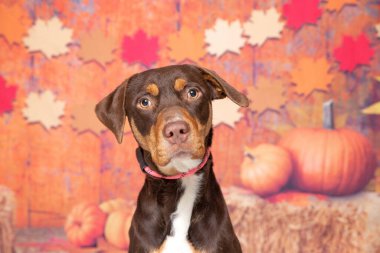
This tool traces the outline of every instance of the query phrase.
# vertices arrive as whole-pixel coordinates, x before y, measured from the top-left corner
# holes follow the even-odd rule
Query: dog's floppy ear
[[[205,79],[210,83],[214,90],[214,95],[213,99],[220,99],[225,98],[227,95],[233,102],[242,107],[248,107],[249,105],[249,101],[247,97],[245,95],[238,91],[223,79],[215,72],[211,70],[201,67],[197,66],[203,73]]]
[[[126,119],[125,102],[126,91],[126,87],[128,83],[128,78],[112,92],[104,98],[96,105],[95,110],[96,114],[99,119],[106,127],[112,131],[116,138],[119,143],[121,143],[123,138],[123,132]]]

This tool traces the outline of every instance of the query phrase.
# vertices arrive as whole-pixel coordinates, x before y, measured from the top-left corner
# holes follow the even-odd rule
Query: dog
[[[187,253],[191,252],[224,253],[237,253],[242,252],[240,244],[235,234],[221,190],[214,175],[212,157],[210,153],[212,138],[212,100],[227,97],[240,106],[246,107],[250,104],[246,96],[235,89],[213,71],[194,65],[172,65],[135,74],[126,80],[96,105],[95,111],[100,121],[113,132],[118,142],[122,143],[125,120],[128,119],[132,132],[139,146],[136,152],[140,167],[146,174],[144,184],[139,194],[129,233],[130,240],[129,253]]]

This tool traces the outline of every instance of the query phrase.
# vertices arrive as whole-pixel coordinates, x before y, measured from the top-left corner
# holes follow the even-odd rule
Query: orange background
[[[15,5],[20,7],[22,13],[30,22],[9,24],[18,29],[30,27],[37,18],[47,20],[56,15],[69,28],[74,31],[68,53],[49,59],[39,52],[30,53],[21,41],[10,43],[5,36],[0,37],[0,74],[11,84],[18,86],[18,92],[11,112],[0,115],[0,182],[14,190],[17,196],[16,225],[22,227],[62,226],[65,217],[74,204],[84,200],[99,202],[115,197],[124,197],[130,200],[135,200],[144,177],[137,165],[134,153],[136,144],[131,133],[127,131],[122,144],[118,145],[113,135],[107,130],[98,135],[90,131],[80,132],[73,128],[74,105],[90,101],[98,101],[130,75],[151,68],[180,63],[169,56],[170,48],[176,45],[168,45],[168,37],[184,27],[191,28],[195,34],[202,36],[205,30],[212,28],[217,18],[244,23],[248,20],[253,9],[267,9],[274,6],[280,11],[284,1],[233,0],[229,1],[121,1],[117,0],[75,1],[1,1],[0,5],[10,8]],[[380,84],[375,78],[380,75],[380,44],[373,26],[379,22],[379,6],[363,0],[337,11],[325,10],[325,3],[321,2],[322,15],[315,25],[307,25],[296,31],[285,27],[280,39],[269,40],[260,47],[245,44],[240,53],[225,53],[220,58],[206,53],[197,63],[215,71],[239,90],[246,93],[249,87],[256,86],[259,76],[271,80],[279,80],[285,89],[286,102],[280,109],[257,111],[242,108],[243,117],[233,128],[226,125],[218,125],[214,130],[213,152],[216,174],[222,186],[240,185],[239,172],[244,153],[244,146],[267,142],[275,143],[286,131],[295,127],[308,126],[320,127],[322,102],[332,98],[336,101],[336,116],[339,126],[349,126],[369,137],[380,159],[380,117],[362,114],[362,109],[380,100]],[[28,124],[22,113],[27,96],[31,91],[52,90],[59,100],[66,103],[61,126],[48,130],[38,123]],[[296,62],[305,57],[323,57],[329,61],[333,80],[325,90],[316,90],[307,95],[297,94],[291,79],[291,74]],[[375,53],[368,65],[360,66],[351,73],[339,71],[339,65],[332,56],[333,49],[340,45],[343,35],[356,36],[364,31],[368,35]],[[103,66],[93,61],[85,62],[78,58],[79,38],[82,34],[93,29],[99,29],[115,39],[117,44],[113,61]],[[137,30],[142,30],[149,36],[158,38],[159,48],[157,61],[148,67],[138,63],[125,63],[120,56],[123,36],[132,36]],[[380,190],[374,186],[368,190]],[[327,35],[327,30],[335,33]],[[267,97],[272,98],[269,91]]]

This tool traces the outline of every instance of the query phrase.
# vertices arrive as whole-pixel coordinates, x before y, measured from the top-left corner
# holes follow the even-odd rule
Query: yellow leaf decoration
[[[286,90],[280,80],[276,80],[272,81],[268,79],[263,78],[259,78],[256,87],[248,87],[248,96],[251,101],[249,108],[253,111],[260,113],[268,109],[279,110],[281,106],[285,105],[286,99],[284,95]]]
[[[328,0],[326,5],[325,6],[326,9],[332,11],[338,11],[345,5],[350,5],[357,4],[357,0]]]
[[[196,62],[206,54],[206,51],[204,47],[204,34],[192,30],[184,26],[179,33],[170,35],[168,39],[168,43],[170,50],[169,54],[171,59],[176,60],[174,61],[180,62],[188,59],[189,60]]]
[[[78,56],[84,61],[89,61],[93,60],[98,62],[99,64],[104,65],[109,62],[113,60],[114,58],[113,52],[116,47],[116,40],[110,36],[106,36],[102,31],[98,30],[93,30],[93,31],[83,34],[80,39],[81,47],[80,51],[78,52]]]
[[[326,90],[328,84],[330,84],[333,78],[333,75],[328,73],[330,67],[329,63],[325,58],[321,58],[317,59],[304,57],[300,59],[296,64],[291,74],[291,79],[294,84],[296,84],[296,93],[308,95],[315,89],[322,90]]]
[[[380,101],[378,102],[377,102],[362,110],[362,113],[367,114],[375,114],[380,115]]]

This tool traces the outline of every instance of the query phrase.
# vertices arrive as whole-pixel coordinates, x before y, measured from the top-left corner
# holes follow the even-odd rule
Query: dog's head
[[[127,117],[135,138],[140,146],[151,154],[152,160],[162,173],[170,176],[179,172],[186,172],[200,163],[208,145],[206,141],[212,126],[212,100],[225,98],[227,96],[234,102],[240,106],[247,107],[249,103],[247,97],[236,90],[213,71],[192,65],[175,65],[156,69],[153,69],[134,75],[125,81],[96,105],[96,113],[101,122],[107,126],[115,135],[119,143],[122,143],[124,123]]]

